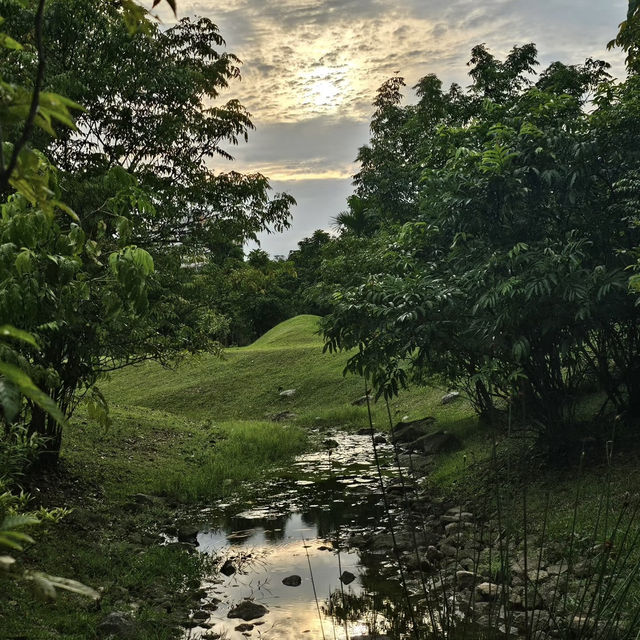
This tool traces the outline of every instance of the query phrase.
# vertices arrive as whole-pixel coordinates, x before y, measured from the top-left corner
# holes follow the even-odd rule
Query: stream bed
[[[313,640],[355,638],[383,632],[389,624],[381,610],[398,596],[399,582],[394,579],[392,565],[387,554],[367,554],[366,560],[357,545],[358,532],[385,532],[387,518],[371,436],[339,433],[324,440],[323,450],[298,457],[283,478],[271,481],[255,491],[251,505],[238,500],[214,505],[203,514],[211,522],[197,534],[197,550],[215,557],[218,572],[202,584],[206,594],[184,637],[190,639],[221,638],[241,640],[248,637],[287,640],[306,638]],[[388,483],[394,471],[392,448],[378,435],[376,448],[382,473]],[[240,617],[229,617],[240,604]]]

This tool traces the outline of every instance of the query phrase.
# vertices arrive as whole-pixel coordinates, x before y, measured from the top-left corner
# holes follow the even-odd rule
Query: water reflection
[[[231,576],[217,575],[207,587],[210,597],[202,606],[217,607],[206,622],[210,633],[219,633],[231,640],[243,640],[247,637],[298,640],[345,639],[387,630],[389,612],[394,613],[394,620],[402,621],[393,603],[402,601],[400,588],[394,572],[385,567],[384,556],[376,556],[342,545],[347,533],[361,529],[384,529],[384,512],[378,478],[372,467],[371,439],[367,436],[338,435],[339,447],[330,452],[319,452],[301,457],[295,464],[308,475],[303,479],[282,479],[262,488],[255,504],[232,507],[227,505],[211,528],[203,530],[198,536],[199,549],[216,557],[220,567],[225,563],[236,571]],[[259,619],[245,623],[241,620],[226,618],[229,611],[246,598],[263,605],[270,611]],[[286,586],[281,580],[294,574],[302,578],[299,587]],[[355,578],[346,585],[339,580],[344,571],[352,573]],[[190,638],[203,637],[204,627],[197,627],[190,631]],[[389,448],[383,461],[387,466]]]
[[[344,593],[345,597],[355,597],[363,593],[360,558],[357,551],[337,552],[319,536],[320,528],[310,514],[295,513],[286,517],[255,521],[244,518],[229,518],[227,525],[241,524],[240,530],[233,527],[202,532],[198,537],[199,548],[203,551],[230,560],[237,572],[212,585],[209,593],[222,601],[209,621],[218,633],[225,631],[230,638],[244,638],[243,632],[234,630],[242,620],[231,620],[226,617],[230,609],[243,600],[248,598],[267,607],[270,611],[261,619],[264,623],[245,633],[284,640],[298,638],[303,633],[310,639],[328,637],[346,638],[347,634],[358,635],[367,631],[367,625],[359,619],[349,618],[347,629],[335,621],[330,607],[324,606],[333,592]],[[295,574],[303,578],[299,587],[284,586],[282,579]],[[344,570],[356,575],[355,580],[345,587],[338,578]],[[314,593],[314,584],[318,600],[317,605]]]

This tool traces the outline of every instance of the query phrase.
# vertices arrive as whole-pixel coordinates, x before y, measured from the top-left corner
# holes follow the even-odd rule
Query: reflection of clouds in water
[[[228,554],[233,559],[235,553],[255,553],[255,559],[244,561],[242,572],[234,574],[212,588],[211,595],[223,600],[211,620],[215,632],[227,631],[231,640],[243,640],[242,634],[233,629],[243,621],[225,618],[228,610],[247,597],[269,608],[269,612],[263,619],[265,624],[258,627],[261,637],[282,640],[299,640],[301,632],[310,640],[322,638],[322,628],[328,637],[333,637],[334,630],[339,640],[347,637],[344,629],[324,614],[319,618],[309,571],[310,561],[320,605],[323,609],[330,592],[340,589],[340,568],[360,575],[359,557],[356,552],[341,553],[339,565],[337,553],[317,549],[324,543],[316,538],[317,528],[308,526],[301,514],[293,514],[284,525],[285,539],[272,545],[263,527],[256,527],[251,534],[229,548],[225,531],[207,532],[199,535],[200,550]],[[289,587],[282,584],[282,579],[291,575],[300,575],[303,581],[299,587]],[[366,631],[366,623],[349,623],[349,636]],[[361,593],[362,589],[359,578],[344,589],[346,593]]]

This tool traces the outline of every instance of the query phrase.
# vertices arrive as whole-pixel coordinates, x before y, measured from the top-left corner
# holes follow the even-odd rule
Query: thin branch
[[[21,135],[14,146],[12,154],[6,169],[4,167],[4,163],[0,168],[0,192],[4,191],[8,185],[10,177],[14,170],[17,164],[19,154],[27,143],[33,130],[38,108],[41,90],[44,78],[45,66],[45,61],[43,41],[42,37],[44,10],[46,0],[39,0],[35,18],[35,36],[38,59],[38,67],[31,100],[30,109]]]

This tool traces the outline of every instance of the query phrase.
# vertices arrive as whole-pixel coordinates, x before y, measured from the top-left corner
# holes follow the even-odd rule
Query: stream
[[[202,528],[197,537],[197,549],[216,558],[218,572],[202,584],[207,594],[194,614],[184,639],[224,638],[230,640],[243,640],[248,637],[287,640],[297,638],[346,640],[386,631],[390,623],[382,611],[391,607],[401,596],[395,568],[387,553],[364,553],[358,547],[358,534],[363,532],[385,535],[387,518],[376,465],[371,436],[339,433],[324,441],[324,450],[299,456],[293,463],[294,469],[256,491],[252,505],[238,500],[214,505],[203,514],[211,524]],[[394,468],[392,447],[378,437],[377,450],[385,483],[392,482]],[[255,611],[239,612],[244,618],[234,617],[234,608],[248,601],[258,607]]]

